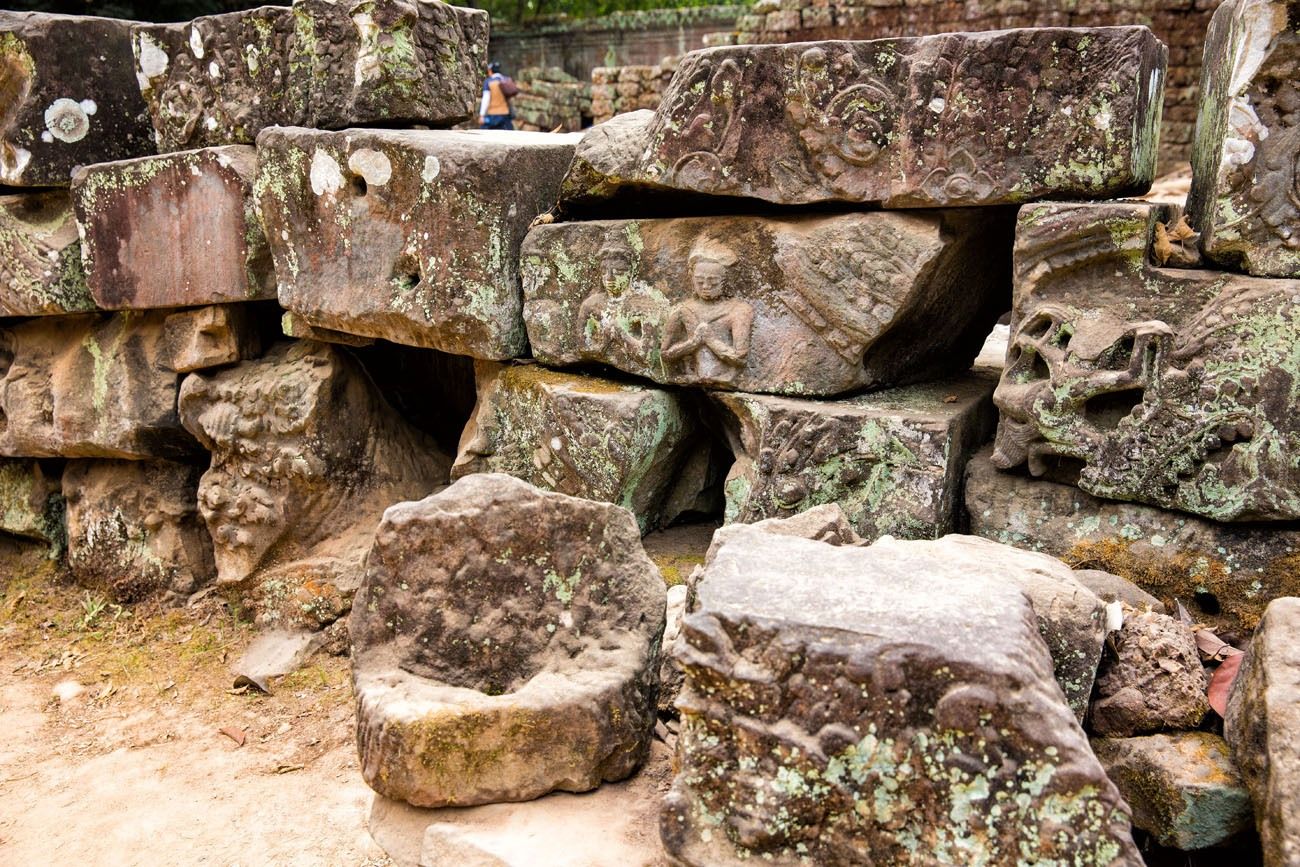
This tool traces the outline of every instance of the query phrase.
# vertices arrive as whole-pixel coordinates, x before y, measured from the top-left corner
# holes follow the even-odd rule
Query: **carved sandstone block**
[[[1254,628],[1270,598],[1300,594],[1300,572],[1295,563],[1300,547],[1300,524],[1225,524],[1139,504],[1101,500],[1071,486],[996,470],[987,449],[968,462],[965,494],[971,532],[999,542],[1056,556],[1079,568],[1102,569],[1129,579],[1161,600],[1171,612],[1177,599],[1198,619],[1238,633]]]
[[[526,349],[517,251],[531,220],[553,205],[563,173],[571,159],[575,136],[477,131],[353,130],[335,133],[300,129],[273,129],[259,136],[258,204],[275,261],[281,305],[311,326],[498,361],[521,355]]]
[[[505,474],[475,474],[422,501],[398,504],[385,511],[350,621],[361,771],[367,783],[382,795],[420,806],[458,806],[530,800],[553,790],[580,792],[629,776],[647,757],[654,725],[660,637],[664,628],[666,593],[657,569],[642,548],[633,515],[619,506],[542,491]]]
[[[64,522],[65,504],[57,471],[51,475],[41,462],[33,460],[0,459],[0,532],[46,542],[56,551],[63,547],[66,535]]]
[[[1300,38],[1294,4],[1277,0],[1228,0],[1215,10],[1206,39],[1193,158],[1193,179],[1187,206],[1190,224],[1201,232],[1205,255],[1223,265],[1263,276],[1300,277],[1300,199],[1297,194],[1297,159],[1300,155]]]
[[[726,414],[726,428],[736,459],[726,481],[726,521],[746,523],[789,516],[826,503],[838,503],[855,531],[870,541],[884,534],[904,538],[936,538],[955,530],[960,503],[959,494],[967,458],[992,432],[997,420],[991,399],[995,379],[972,375],[963,378],[883,391],[837,401],[816,401],[747,394],[714,392],[713,398]]]
[[[129,34],[131,22],[99,17],[0,11],[0,80],[4,83],[0,109],[0,184],[19,187],[38,186],[68,187],[73,166],[140,156],[156,150],[148,114],[135,80]]]
[[[131,309],[191,306],[275,298],[275,279],[270,256],[250,194],[256,174],[256,151],[250,146],[229,146],[81,167],[73,175],[73,195],[81,231],[87,283],[97,304],[103,309]]]
[[[370,0],[360,3],[341,3],[330,0],[295,0],[292,8],[268,7],[199,18],[183,24],[138,25],[131,30],[139,82],[163,151],[236,143],[252,144],[261,129],[278,125],[332,129],[371,124],[451,125],[472,115],[478,103],[486,53],[488,14],[479,10],[451,6],[435,0]]]
[[[265,356],[215,373],[190,375],[182,385],[178,406],[184,425],[213,455],[198,487],[199,507],[213,539],[218,584],[244,587],[263,621],[322,626],[344,613],[361,578],[362,563],[383,510],[397,501],[421,497],[446,480],[449,462],[428,437],[409,425],[387,404],[357,362],[336,347],[305,341],[277,344]]]
[[[1271,601],[1253,638],[1233,686],[1225,716],[1224,733],[1241,776],[1251,794],[1266,867],[1290,867],[1300,862],[1300,756],[1294,746],[1295,731],[1300,730],[1300,607],[1300,598],[1288,597]]]
[[[832,395],[861,387],[903,384],[967,368],[1004,303],[1005,275],[983,253],[1004,237],[1001,213],[972,211],[849,214],[784,218],[730,217],[602,221],[541,225],[530,232],[522,248],[526,320],[534,357],[545,363],[558,365],[597,362],[662,383],[795,395]]]
[[[118,603],[134,602],[159,592],[167,600],[183,603],[187,597],[216,580],[211,540],[198,510],[196,491],[202,468],[162,461],[71,461],[64,471],[62,485],[67,504],[68,550],[66,563],[80,585],[104,591]]]
[[[176,407],[180,375],[197,361],[210,366],[235,363],[256,343],[240,320],[190,310],[169,314],[163,311],[54,317],[27,320],[0,332],[0,454],[29,457],[92,457],[138,459],[158,458],[181,459],[201,454],[202,448],[182,427]],[[196,347],[203,349],[201,359],[195,355]]]
[[[1105,198],[1146,189],[1153,175],[1166,55],[1165,47],[1144,27],[1030,29],[873,40],[721,47],[686,54],[664,95],[644,148],[626,182],[643,187],[756,198],[783,205],[837,201],[879,203],[887,207],[930,207],[1017,203],[1046,197]]]
[[[1007,561],[985,552],[981,566],[948,563],[944,541],[879,543],[863,550],[751,530],[735,535],[716,550],[698,586],[698,601],[672,651],[685,670],[677,775],[661,816],[661,833],[669,855],[688,865],[796,864],[852,865],[869,853],[874,864],[915,864],[920,845],[929,862],[1008,864],[1052,861],[1115,865],[1142,864],[1130,836],[1127,809],[1095,758],[1053,675],[1053,663],[1027,598],[1004,574],[1021,569],[1015,550]]]
[[[478,400],[474,413],[461,438],[459,454],[451,472],[453,479],[474,473],[492,472],[507,473],[545,490],[621,505],[633,513],[643,533],[676,517],[666,512],[669,499],[686,463],[702,446],[692,409],[680,395],[668,391],[595,377],[553,371],[538,365],[501,365],[489,362],[477,362]]]
[[[71,200],[65,190],[0,196],[0,316],[38,316],[92,311],[96,306],[86,285],[79,235]]]
[[[1209,271],[1159,268],[1152,258],[1172,251],[1152,244],[1159,223],[1173,224],[1178,212],[1165,206],[1134,202],[1081,205],[1030,205],[1021,210],[1015,247],[1014,311],[1006,366],[994,398],[1001,414],[994,461],[1003,470],[1025,464],[1033,474],[1075,483],[1093,495],[1178,509],[1220,521],[1279,520],[1300,518],[1300,356],[1296,352],[1300,309],[1300,281],[1262,279]]]

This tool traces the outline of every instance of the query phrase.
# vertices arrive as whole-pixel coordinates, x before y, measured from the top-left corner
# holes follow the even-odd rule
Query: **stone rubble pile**
[[[593,90],[591,82],[581,81],[558,67],[525,67],[517,72],[513,77],[521,92],[510,101],[516,130],[548,132],[554,131],[577,132],[591,124],[593,112],[592,104]]]
[[[422,807],[469,806],[587,790],[631,776],[648,757],[659,708],[680,719],[675,780],[661,808],[662,845],[676,864],[1141,863],[1139,845],[1197,849],[1249,839],[1253,813],[1268,865],[1297,863],[1294,598],[1300,594],[1300,459],[1296,356],[1300,270],[1288,264],[1297,143],[1284,132],[1295,34],[1281,2],[1230,0],[1217,13],[1208,50],[1200,153],[1188,209],[1136,199],[1154,175],[1166,48],[1144,27],[1072,28],[708,49],[682,57],[658,104],[573,135],[452,130],[474,108],[486,37],[486,14],[428,1],[298,2],[167,26],[18,14],[0,18],[0,52],[31,81],[13,95],[1,152],[7,184],[39,187],[0,200],[0,311],[0,531],[46,542],[79,582],[122,601],[157,596],[178,603],[215,586],[268,624],[350,635],[363,777],[378,794]],[[681,591],[665,648],[667,593],[640,537],[677,522],[723,519],[706,559]],[[134,50],[133,67],[99,66],[40,122],[32,106],[74,68],[49,35],[71,26]],[[1226,705],[1211,716],[1207,685],[1220,658],[1215,630],[1247,653]],[[986,335],[1011,311],[1005,367],[972,367]],[[135,142],[125,122],[152,117],[154,141]]]

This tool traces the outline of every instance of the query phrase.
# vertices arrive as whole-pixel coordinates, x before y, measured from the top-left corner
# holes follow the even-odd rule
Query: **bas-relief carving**
[[[1163,212],[1148,205],[1118,204],[1111,206],[1038,206],[1023,211],[1017,246],[1016,312],[1006,366],[995,399],[1002,414],[993,461],[1003,470],[1025,463],[1034,475],[1051,475],[1062,466],[1088,494],[1185,510],[1217,520],[1279,520],[1300,517],[1300,452],[1295,443],[1300,424],[1300,369],[1295,361],[1296,334],[1300,332],[1300,282],[1156,268],[1146,258],[1155,220]]]
[[[687,262],[693,297],[678,304],[669,312],[660,346],[662,358],[681,375],[699,384],[719,386],[732,384],[748,359],[754,313],[752,305],[740,299],[725,297],[728,277],[738,260],[734,252],[724,244],[704,239],[696,244]]]

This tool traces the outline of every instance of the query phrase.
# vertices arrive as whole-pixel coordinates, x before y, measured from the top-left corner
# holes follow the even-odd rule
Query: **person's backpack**
[[[498,84],[502,96],[508,100],[518,95],[520,89],[516,83],[508,76],[502,76]]]

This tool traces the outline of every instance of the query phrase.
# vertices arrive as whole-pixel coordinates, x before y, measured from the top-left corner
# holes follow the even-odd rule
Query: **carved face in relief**
[[[607,248],[601,250],[600,259],[600,277],[602,287],[606,293],[612,297],[619,297],[627,287],[630,281],[631,266],[627,252],[620,248]]]
[[[699,299],[707,301],[717,300],[723,297],[727,270],[725,266],[718,262],[706,260],[698,260],[693,263],[692,272],[692,285],[694,293]]]

